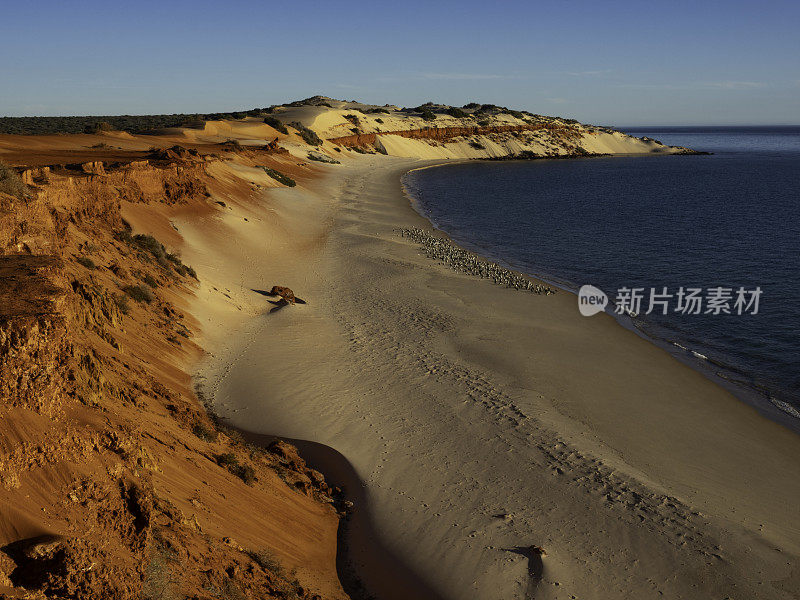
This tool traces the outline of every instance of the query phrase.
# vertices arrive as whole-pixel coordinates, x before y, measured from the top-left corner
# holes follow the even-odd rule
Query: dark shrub
[[[436,118],[436,116],[431,110],[427,109],[423,109],[421,112],[421,118],[425,121],[434,121]]]
[[[241,464],[235,454],[231,453],[219,454],[215,457],[218,464],[226,468],[234,475],[239,478],[248,485],[252,484],[256,479],[255,471],[251,465],[245,465]]]
[[[274,169],[264,166],[260,167],[265,171],[265,173],[280,183],[288,187],[292,187],[296,186],[296,182],[290,177]]]
[[[259,551],[249,551],[248,554],[253,561],[263,568],[279,576],[283,576],[284,569],[280,562],[270,550],[265,548]]]
[[[216,430],[202,423],[199,423],[194,426],[192,430],[193,434],[203,441],[207,442],[211,442],[216,441],[218,435]]]
[[[240,464],[229,468],[232,474],[239,478],[248,485],[251,485],[257,480],[254,468],[250,465]]]
[[[288,134],[288,130],[284,124],[277,118],[270,116],[264,118],[264,123],[268,125],[282,134],[286,135]]]
[[[96,134],[102,132],[113,131],[115,127],[106,121],[101,121],[90,125],[88,125],[84,128],[85,133],[92,134]]]
[[[355,125],[359,125],[359,118],[357,115],[353,114],[347,114],[342,117]]]
[[[242,147],[241,143],[237,140],[233,139],[229,139],[219,144],[219,145],[226,149],[231,150],[240,150]]]
[[[322,144],[322,141],[316,133],[299,122],[295,121],[290,123],[289,125],[297,130],[299,134],[305,142],[310,145],[317,146]]]
[[[458,108],[452,107],[447,110],[447,114],[455,118],[466,118],[470,115],[464,111]]]
[[[76,261],[87,269],[92,270],[96,268],[94,261],[90,257],[81,256],[76,259]]]
[[[383,124],[385,122],[380,118],[376,118],[375,121],[377,123]]]
[[[4,162],[0,161],[0,192],[14,196],[21,199],[26,195],[28,189],[17,172]]]
[[[158,287],[158,283],[153,276],[149,274],[145,274],[141,279],[145,284],[154,289]]]
[[[129,285],[122,288],[127,295],[138,302],[145,303],[153,302],[154,296],[149,289],[140,285]]]
[[[231,453],[225,453],[215,456],[216,460],[219,465],[228,467],[229,466],[238,465],[238,460],[235,454]]]
[[[120,312],[125,315],[129,314],[130,308],[127,296],[119,294],[115,294],[113,300]]]

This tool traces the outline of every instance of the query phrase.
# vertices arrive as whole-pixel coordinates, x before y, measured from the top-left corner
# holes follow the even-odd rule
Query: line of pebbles
[[[557,292],[553,288],[535,283],[523,275],[481,258],[472,253],[461,248],[445,238],[433,235],[420,228],[399,228],[400,235],[421,245],[424,249],[428,258],[439,261],[455,271],[490,280],[495,284],[519,290],[529,291],[536,294],[543,294],[548,295]]]

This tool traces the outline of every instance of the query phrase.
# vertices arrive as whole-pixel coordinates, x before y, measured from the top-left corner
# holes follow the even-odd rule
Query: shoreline
[[[287,220],[279,230],[265,228],[280,238],[296,224],[307,241],[291,247],[270,240],[270,264],[231,262],[228,280],[247,291],[271,281],[288,284],[310,304],[241,321],[243,327],[225,331],[226,344],[205,370],[218,411],[237,427],[330,445],[348,459],[367,489],[369,510],[384,544],[445,597],[510,598],[534,591],[545,599],[569,592],[581,597],[650,594],[654,581],[671,597],[702,589],[764,590],[763,582],[785,579],[791,572],[768,547],[797,555],[799,536],[787,501],[797,491],[791,455],[800,447],[794,435],[762,417],[694,371],[604,316],[590,324],[575,320],[574,304],[563,295],[545,297],[523,294],[447,270],[390,232],[397,225],[431,227],[411,206],[397,183],[401,174],[425,161],[380,161],[383,157],[334,168],[299,199],[277,203]],[[541,545],[549,554],[536,578],[530,577],[526,555],[512,549]],[[697,576],[697,570],[714,553],[725,557],[705,584]],[[509,344],[515,353],[496,353]],[[292,211],[311,217],[299,222]]]
[[[736,379],[737,372],[731,367],[707,357],[701,358],[691,356],[696,353],[690,348],[682,346],[669,338],[652,335],[636,324],[629,315],[617,315],[604,309],[606,314],[614,318],[621,327],[634,333],[661,349],[718,385],[729,391],[741,401],[756,408],[761,414],[800,435],[800,415],[792,404],[771,396],[769,390],[760,386]],[[535,280],[541,281],[577,298],[577,291],[573,282],[527,272],[503,259],[492,256],[489,250],[477,247],[465,240],[456,240],[450,233],[427,214],[423,206],[406,184],[404,180],[409,173],[419,170],[444,167],[473,162],[469,160],[441,162],[418,168],[411,169],[401,176],[401,186],[413,210],[430,223],[431,227],[455,245],[485,260],[495,262],[503,267]],[[539,160],[547,160],[586,159],[598,157],[615,157],[612,155],[605,154],[588,156],[539,157]],[[480,160],[498,161],[503,160],[532,160],[527,158],[506,157]],[[697,151],[694,155],[710,155],[714,153]],[[787,404],[788,409],[784,409],[777,402]],[[668,156],[682,156],[682,153]],[[747,376],[746,372],[739,375]]]

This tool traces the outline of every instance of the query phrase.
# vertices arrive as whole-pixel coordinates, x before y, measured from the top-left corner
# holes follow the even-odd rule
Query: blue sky
[[[458,105],[474,100],[602,124],[800,124],[800,3],[794,1],[736,2],[634,2],[562,0],[549,2],[371,2],[367,3],[203,1],[71,2],[44,0],[33,3],[5,3],[0,41],[0,116],[170,113],[226,111],[266,106],[318,94],[382,104],[417,105],[429,100]]]

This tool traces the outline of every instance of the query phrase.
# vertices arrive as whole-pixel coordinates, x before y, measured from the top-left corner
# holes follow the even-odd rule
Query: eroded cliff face
[[[192,341],[195,325],[181,307],[195,284],[194,271],[156,238],[131,231],[122,216],[121,203],[153,204],[165,212],[176,206],[213,211],[207,168],[210,158],[182,153],[115,165],[96,161],[70,166],[21,170],[31,193],[21,197],[0,194],[0,538],[0,596],[52,598],[323,598],[345,598],[335,572],[336,540],[340,502],[319,473],[308,468],[292,447],[279,441],[268,448],[252,447],[209,417],[191,387],[185,368],[200,351]]]
[[[341,146],[349,147],[374,145],[379,136],[390,135],[413,139],[423,139],[441,141],[448,141],[461,137],[539,130],[546,129],[556,131],[566,131],[570,128],[556,125],[544,124],[536,124],[534,125],[503,125],[489,126],[431,127],[416,129],[397,130],[330,138],[328,141]]]

